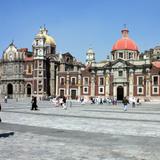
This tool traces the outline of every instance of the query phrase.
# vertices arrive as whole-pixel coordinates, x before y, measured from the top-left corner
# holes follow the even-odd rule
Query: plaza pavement
[[[17,102],[14,100],[10,100],[7,104],[2,103],[2,111],[0,114],[2,118],[2,123],[0,123],[0,160],[159,160],[160,154],[160,103],[143,103],[135,108],[129,107],[127,112],[124,112],[121,104],[114,106],[106,104],[100,105],[89,105],[91,104],[81,105],[78,103],[73,103],[72,107],[68,107],[66,111],[59,107],[53,107],[52,103],[48,101],[42,101],[38,103],[40,111],[30,111],[30,100],[25,100]]]

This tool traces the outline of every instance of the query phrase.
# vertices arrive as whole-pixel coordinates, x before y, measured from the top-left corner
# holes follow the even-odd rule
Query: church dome
[[[116,41],[117,42],[113,45],[112,50],[112,51],[121,50],[127,50],[138,51],[138,47],[134,41],[128,37],[128,32],[129,32],[127,28],[126,28],[121,31],[122,33],[122,38]]]
[[[56,42],[55,42],[54,38],[49,35],[48,34],[48,30],[44,27],[45,28],[40,28],[40,32],[35,36],[38,38],[44,38],[45,40],[45,42],[47,45],[56,46]]]
[[[52,46],[56,46],[56,43],[54,39],[50,36],[49,35],[45,35],[46,40],[45,43],[51,45]]]

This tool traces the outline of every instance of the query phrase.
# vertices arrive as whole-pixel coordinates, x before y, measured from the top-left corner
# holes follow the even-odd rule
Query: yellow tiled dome
[[[40,31],[36,36],[36,37],[45,38],[45,42],[47,45],[56,46],[56,43],[53,37],[52,37],[47,34],[48,30],[45,28],[41,28]]]
[[[51,45],[52,46],[56,46],[56,42],[55,41],[52,37],[48,35],[44,35],[46,40],[45,43]]]

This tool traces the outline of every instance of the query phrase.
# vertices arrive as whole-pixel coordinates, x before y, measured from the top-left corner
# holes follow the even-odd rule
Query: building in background
[[[63,95],[70,99],[76,99],[82,97],[88,99],[92,97],[109,97],[121,100],[126,96],[133,97],[139,97],[156,99],[160,99],[160,45],[152,49],[148,50],[141,54],[137,45],[129,36],[129,30],[125,27],[121,32],[123,37],[116,41],[112,48],[110,59],[108,58],[100,62],[96,62],[95,58],[96,54],[91,47],[86,53],[86,60],[85,64],[79,61],[69,52],[61,54],[56,52],[56,43],[53,37],[50,36],[46,27],[41,27],[37,35],[36,34],[32,44],[32,53],[27,48],[17,49],[13,42],[10,44],[4,52],[0,64],[0,90],[2,98],[6,95],[11,98],[28,97],[32,95],[42,98],[48,96],[59,96]]]

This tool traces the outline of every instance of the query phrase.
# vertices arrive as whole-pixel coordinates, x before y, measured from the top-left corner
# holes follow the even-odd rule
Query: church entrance
[[[122,86],[118,86],[117,89],[117,100],[123,100],[124,94],[124,88]]]
[[[71,99],[76,99],[76,90],[71,90]]]
[[[13,98],[13,86],[10,82],[7,86],[7,92],[8,98]]]
[[[60,92],[60,96],[64,96],[64,89],[61,89]]]
[[[27,97],[30,97],[31,95],[31,85],[29,84],[27,84]]]

